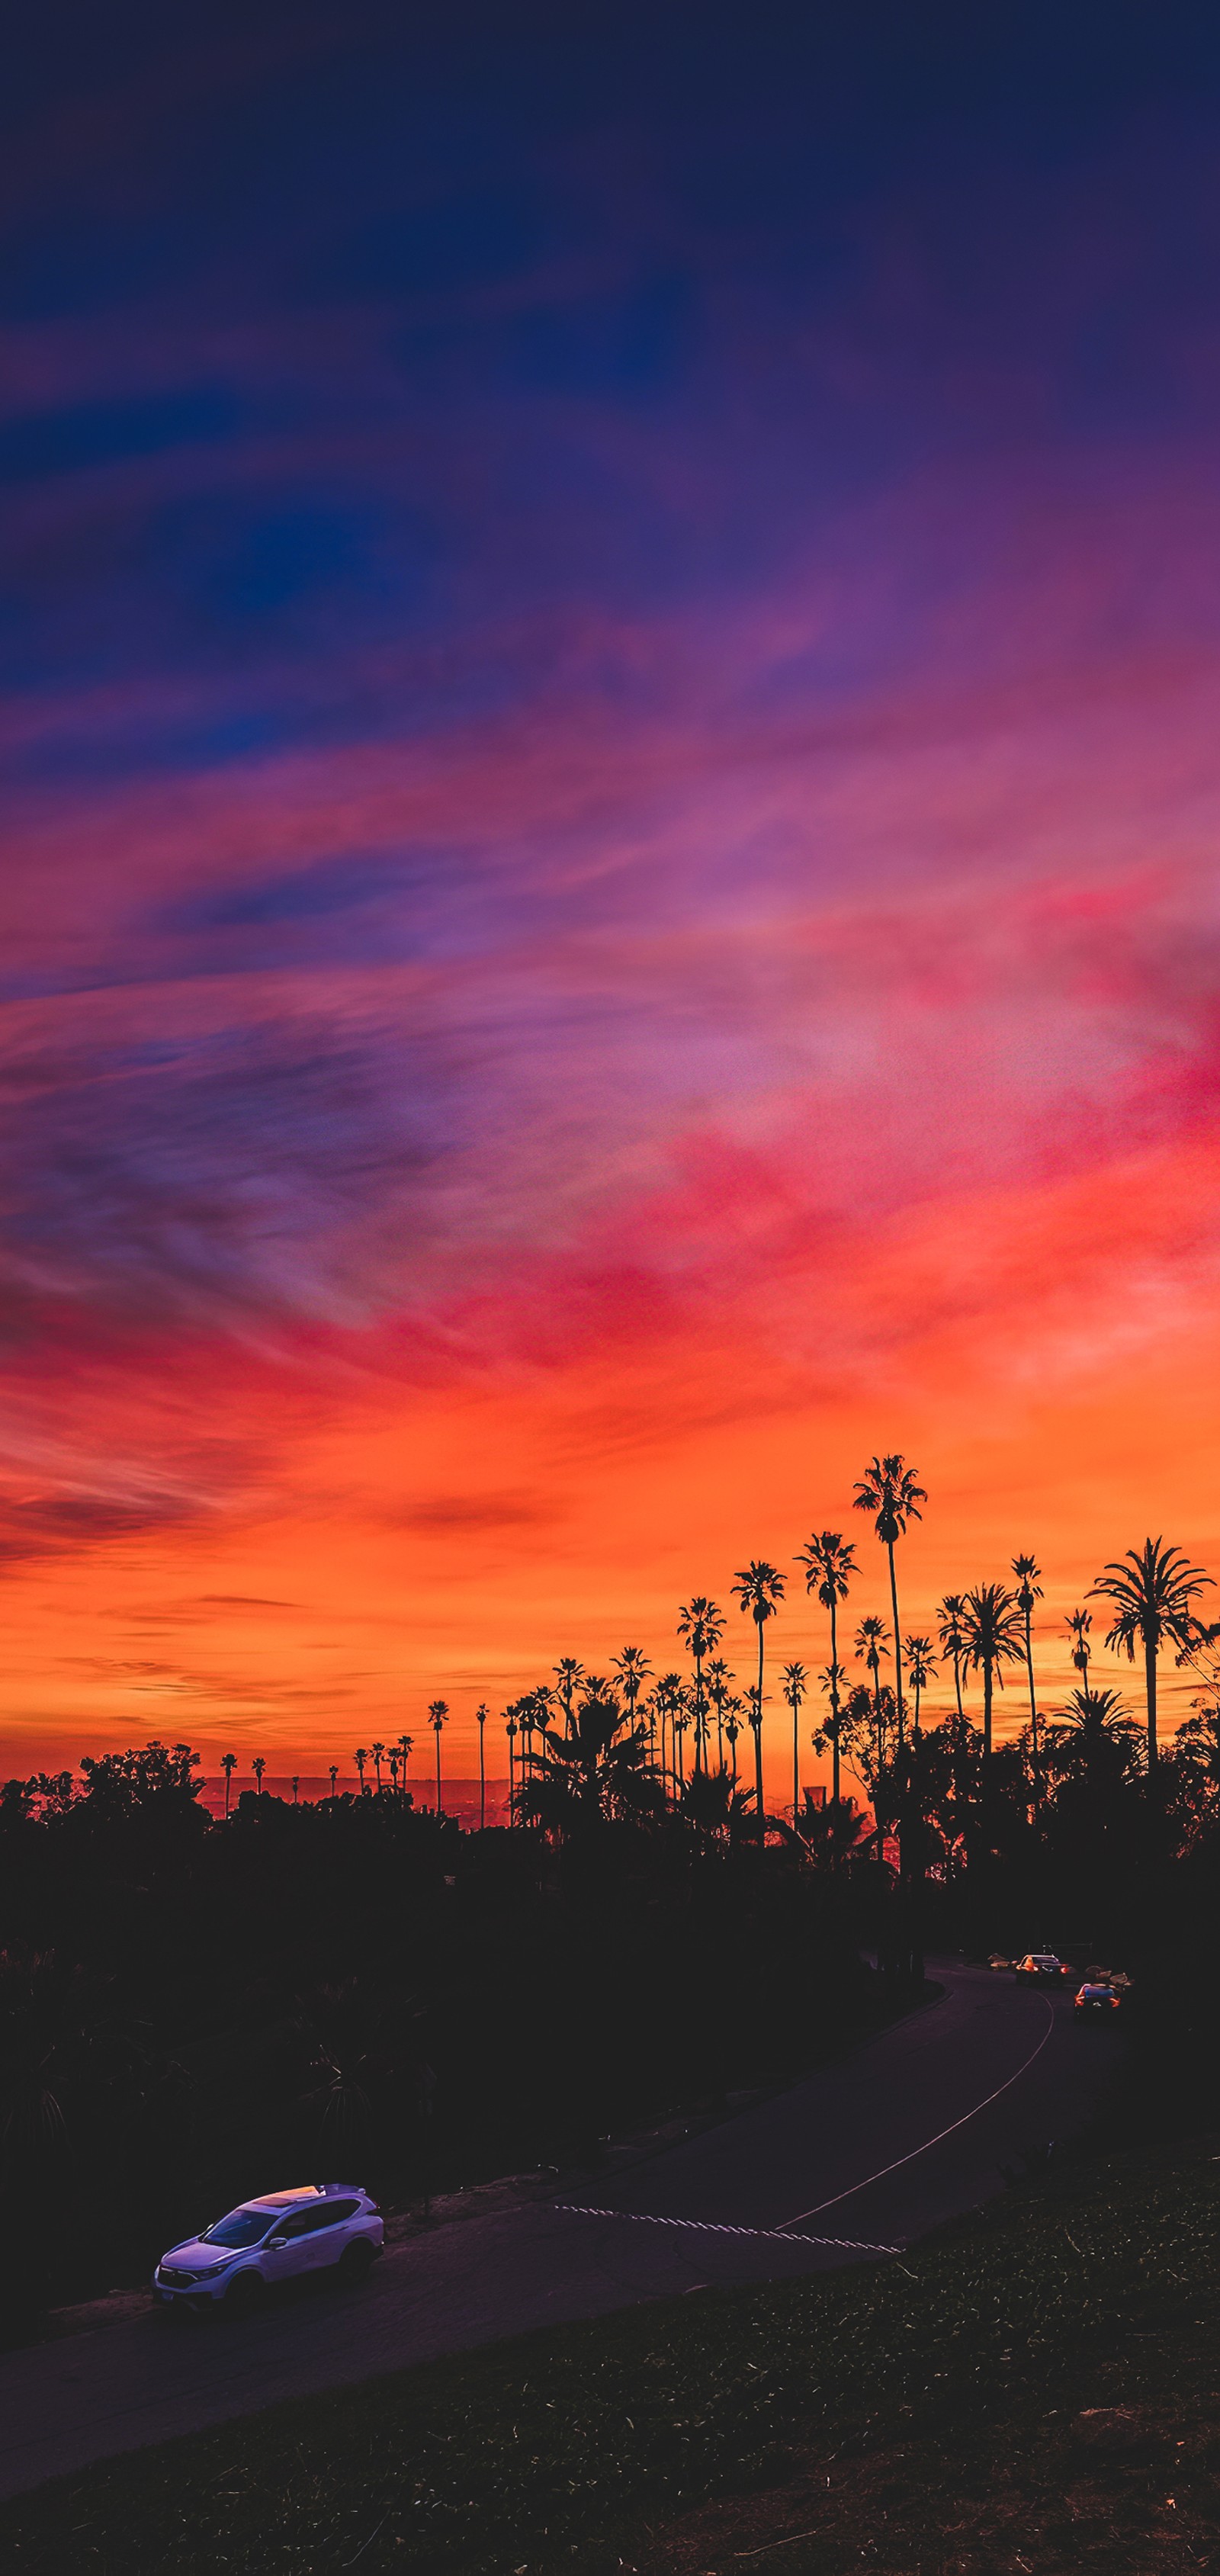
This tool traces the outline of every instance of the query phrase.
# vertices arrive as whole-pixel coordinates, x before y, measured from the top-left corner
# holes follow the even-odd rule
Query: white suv
[[[329,2183],[264,2194],[241,2205],[165,2254],[154,2272],[153,2296],[160,2305],[197,2308],[223,2300],[230,2313],[255,2307],[273,2284],[306,2273],[331,2269],[344,2279],[362,2280],[384,2247],[384,2226],[378,2207],[362,2186]]]

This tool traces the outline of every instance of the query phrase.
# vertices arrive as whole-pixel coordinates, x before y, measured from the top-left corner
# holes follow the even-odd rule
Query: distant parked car
[[[1074,2012],[1077,2017],[1107,2019],[1120,2007],[1120,1996],[1109,1983],[1083,1983],[1074,1998]]]
[[[993,1953],[988,1956],[985,1964],[993,1972],[1001,1972],[1010,1970],[1015,1964],[1009,1957],[997,1953]]]
[[[362,2186],[332,2183],[268,2193],[246,2202],[165,2253],[156,2269],[152,2286],[157,2304],[202,2309],[221,2301],[230,2313],[252,2310],[275,2284],[306,2273],[331,2270],[343,2279],[362,2280],[384,2247],[384,2225],[377,2205]]]
[[[1015,1974],[1019,1977],[1038,1982],[1057,1982],[1071,1975],[1071,1971],[1052,1953],[1029,1953],[1015,1963]]]

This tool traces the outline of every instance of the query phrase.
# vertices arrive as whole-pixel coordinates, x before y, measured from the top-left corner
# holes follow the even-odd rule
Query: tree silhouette
[[[1071,1652],[1071,1661],[1082,1677],[1081,1687],[1088,1688],[1088,1669],[1091,1656],[1089,1636],[1092,1626],[1092,1614],[1087,1608],[1079,1607],[1068,1615],[1065,1623],[1074,1640]]]
[[[262,1795],[262,1786],[266,1765],[265,1757],[258,1756],[253,1759],[251,1767],[257,1786],[257,1794]]]
[[[1091,1588],[1090,1597],[1106,1598],[1111,1607],[1111,1625],[1104,1640],[1108,1646],[1125,1652],[1133,1664],[1138,1641],[1144,1655],[1148,1762],[1152,1774],[1158,1761],[1157,1714],[1157,1659],[1160,1646],[1169,1640],[1185,1655],[1194,1641],[1198,1625],[1191,1610],[1194,1597],[1212,1579],[1159,1537],[1146,1539],[1141,1550],[1128,1550],[1122,1560],[1110,1562]]]
[[[354,1759],[358,1774],[361,1794],[365,1793],[365,1782],[364,1775],[368,1757],[367,1749],[359,1747],[355,1750]]]
[[[921,1519],[920,1505],[927,1495],[899,1452],[882,1458],[874,1457],[857,1484],[853,1502],[855,1508],[872,1513],[876,1533],[887,1549],[891,1593],[898,1745],[902,1746],[904,1734],[904,1711],[900,1636],[894,1548],[897,1540],[905,1533],[909,1519]]]
[[[429,1721],[434,1730],[436,1749],[436,1810],[438,1817],[443,1813],[442,1803],[441,1770],[441,1733],[449,1715],[448,1704],[440,1698],[429,1704]]]
[[[400,1773],[402,1790],[405,1797],[408,1765],[413,1746],[414,1738],[404,1730],[397,1740],[400,1759]]]
[[[516,1815],[516,1804],[517,1788],[515,1768],[515,1745],[518,1732],[514,1703],[507,1711],[505,1728],[509,1751],[510,1783],[510,1818]]]
[[[881,1659],[890,1651],[884,1642],[884,1621],[876,1614],[868,1614],[859,1622],[854,1642],[856,1658],[865,1662],[870,1672],[874,1703],[876,1735],[876,1763],[879,1771],[885,1755],[880,1672]]]
[[[1032,1654],[1032,1614],[1036,1601],[1042,1598],[1041,1569],[1031,1552],[1016,1556],[1011,1562],[1012,1570],[1018,1578],[1016,1600],[1024,1621],[1025,1635],[1025,1653],[1030,1709],[1032,1768],[1035,1811],[1041,1804],[1041,1771],[1039,1741],[1039,1725]]]
[[[220,1758],[225,1777],[225,1798],[224,1815],[228,1818],[230,1810],[232,1775],[237,1763],[237,1756],[229,1750]]]
[[[837,1613],[839,1604],[846,1599],[852,1576],[857,1571],[854,1544],[846,1541],[839,1532],[827,1531],[812,1534],[804,1549],[798,1552],[798,1560],[806,1568],[806,1587],[830,1613],[831,1658],[827,1669],[831,1711],[828,1731],[832,1750],[832,1793],[836,1804],[840,1796],[840,1717],[839,1688],[840,1670],[837,1645]]]
[[[489,1713],[485,1703],[480,1703],[476,1710],[476,1721],[478,1729],[480,1807],[480,1831],[485,1830],[485,1728]]]
[[[299,1775],[293,1775],[292,1780],[292,1795],[294,1805],[298,1803],[299,1791]]]
[[[695,1766],[696,1772],[705,1767],[707,1721],[703,1674],[704,1659],[713,1653],[723,1634],[724,1616],[715,1602],[706,1596],[693,1596],[691,1602],[680,1608],[677,1632],[694,1659],[696,1677],[694,1702]]]
[[[738,1780],[738,1766],[737,1747],[741,1730],[740,1722],[745,1703],[738,1697],[728,1696],[724,1702],[723,1719],[724,1736],[730,1747],[732,1785],[736,1791]]]
[[[782,1677],[784,1697],[793,1712],[793,1819],[795,1825],[800,1809],[799,1754],[799,1724],[800,1710],[807,1693],[808,1678],[806,1668],[798,1661],[793,1661],[784,1667]]]
[[[338,1768],[337,1764],[330,1764],[329,1769],[330,1786],[332,1798],[336,1795]]]
[[[386,1750],[384,1742],[374,1742],[371,1747],[371,1752],[374,1764],[378,1796],[382,1791],[381,1765],[384,1759]]]
[[[920,1714],[922,1695],[937,1669],[931,1654],[931,1641],[925,1636],[908,1636],[904,1642],[908,1670],[914,1695],[913,1725],[916,1736],[920,1731]]]
[[[966,1723],[962,1696],[961,1677],[965,1653],[965,1642],[962,1627],[963,1602],[961,1596],[954,1593],[945,1593],[939,1606],[938,1627],[942,1651],[952,1658],[956,1706],[959,1727]]]
[[[755,1621],[758,1639],[758,1670],[755,1700],[751,1719],[755,1740],[757,1826],[760,1844],[765,1841],[766,1821],[764,1798],[762,1749],[762,1716],[764,1689],[764,1643],[766,1623],[776,1612],[785,1594],[785,1578],[772,1564],[762,1560],[754,1560],[734,1575],[732,1588],[740,1609]]]
[[[652,1669],[649,1658],[640,1648],[629,1646],[612,1659],[612,1666],[618,1676],[630,1723],[634,1724],[640,1699]],[[650,1757],[655,1763],[656,1752],[655,1737],[655,1716],[649,1715]]]
[[[524,1820],[563,1840],[594,1833],[612,1821],[641,1821],[659,1813],[664,1796],[649,1758],[646,1723],[627,1717],[606,1680],[588,1675],[578,1703],[564,1713],[564,1730],[544,1724],[536,1767],[517,1793]]]
[[[1014,1596],[1002,1584],[992,1583],[973,1588],[965,1597],[961,1621],[967,1667],[982,1672],[984,1693],[983,1743],[985,1760],[991,1757],[993,1688],[997,1680],[1003,1688],[1003,1664],[1024,1659],[1024,1619]]]

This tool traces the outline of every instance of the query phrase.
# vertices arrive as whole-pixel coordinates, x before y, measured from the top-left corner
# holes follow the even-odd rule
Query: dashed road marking
[[[789,2245],[802,2241],[815,2245],[893,2255],[901,2250],[900,2246],[826,2236],[794,2235],[792,2223],[785,2229],[766,2229],[712,2222],[702,2222],[647,2213],[556,2202],[555,2207],[568,2214],[615,2219],[685,2231],[782,2242]]]

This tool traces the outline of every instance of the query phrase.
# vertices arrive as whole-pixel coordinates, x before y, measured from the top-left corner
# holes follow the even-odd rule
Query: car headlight
[[[205,2267],[198,2267],[194,2275],[197,2280],[208,2280],[217,2276],[226,2268],[226,2262],[220,2261]]]

